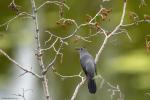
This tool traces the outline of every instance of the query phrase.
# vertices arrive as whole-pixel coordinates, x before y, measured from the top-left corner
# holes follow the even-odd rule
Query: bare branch
[[[93,42],[89,40],[88,40],[84,37],[77,35],[75,35],[77,38],[82,40],[86,42]]]
[[[42,53],[44,51],[46,51],[50,49],[55,45],[59,38],[55,38],[57,39],[53,42],[53,44],[47,48],[43,49],[41,49]]]
[[[140,5],[139,3],[139,8],[144,7],[142,6],[147,6],[146,2],[144,1],[146,0],[141,0]]]
[[[86,79],[87,78],[82,77],[81,80],[81,82],[77,85],[71,98],[71,100],[75,100],[76,97],[78,92],[79,92],[80,87],[85,83]]]
[[[103,8],[101,8],[96,14],[89,22],[89,23],[93,23],[91,22],[95,20],[98,15],[99,17],[99,15],[101,12]]]
[[[97,54],[96,53],[95,62],[97,63],[102,52],[108,40],[111,36],[117,32],[122,25],[124,20],[126,9],[126,3],[127,5],[126,0],[122,0],[124,1],[123,10],[120,22],[109,35],[106,35],[104,40],[101,46],[100,47],[100,48]]]
[[[119,93],[119,97],[118,100],[123,100],[122,92],[121,91],[118,85],[116,86],[113,85],[104,79],[101,75],[98,75],[93,78],[98,79],[98,77],[101,81],[100,86],[101,89],[103,85],[106,84],[110,89],[107,90],[110,92],[112,92],[110,96],[111,98],[111,100],[113,100],[114,95],[116,95],[116,92]]]
[[[41,77],[41,76],[31,71],[24,68],[24,66],[23,66],[17,62],[9,56],[8,57],[8,53],[7,55],[2,49],[0,49],[0,53],[1,53],[7,58],[21,69],[26,72],[31,74],[40,79]]]
[[[54,34],[49,31],[44,31],[47,33],[51,35],[52,36],[53,36],[57,38],[62,38]]]
[[[64,24],[66,23],[71,24],[73,23],[76,27],[77,29],[78,25],[75,20],[71,19],[61,18],[61,19],[57,21],[57,25],[58,24],[60,23],[61,25],[61,23]]]
[[[121,27],[130,27],[136,25],[137,25],[137,23],[141,23],[145,22],[150,23],[150,20],[138,20],[140,21],[136,21],[136,23],[125,24],[121,25]]]
[[[63,75],[57,72],[54,68],[53,66],[52,68],[53,72],[58,76],[62,78],[60,79],[72,78],[76,78],[74,77],[80,78],[84,78],[80,75],[82,74],[82,70],[79,74],[75,75]]]
[[[68,76],[60,74],[61,73],[56,72],[56,70],[52,67],[53,72],[58,76],[62,78],[60,79],[64,79],[68,78],[66,79],[71,78],[75,78],[76,77],[81,79],[81,82],[77,85],[71,98],[71,100],[75,100],[76,97],[78,92],[79,92],[80,87],[83,85],[86,79],[85,77],[81,76],[82,72],[82,71],[77,75],[72,75]]]
[[[45,68],[43,61],[43,58],[41,50],[40,37],[39,27],[37,15],[37,9],[35,3],[35,1],[33,0],[31,0],[31,2],[33,13],[33,19],[35,26],[35,37],[37,45],[37,59],[42,70],[42,72],[46,69]],[[42,81],[43,87],[45,94],[47,100],[50,100],[49,90],[48,85],[48,83],[46,75],[42,73],[42,75],[43,80]]]
[[[20,97],[24,100],[26,100],[25,95],[25,91],[23,87],[22,91],[23,89],[23,93],[22,94],[18,93],[20,94],[11,94],[16,96],[19,97]]]
[[[22,16],[26,15],[30,17],[34,17],[32,15],[26,12],[22,12],[20,13],[11,19],[4,23],[0,25],[0,27],[6,26],[6,29],[5,30],[7,31],[10,23],[19,17]]]
[[[95,62],[97,63],[100,55],[102,52],[108,40],[108,38],[106,36],[105,38],[97,54],[96,53]]]
[[[63,75],[57,72],[54,68],[55,67],[51,67],[53,71],[57,76],[61,77],[61,79],[65,79],[68,78],[66,79],[71,78],[75,78],[76,77],[81,79],[81,82],[77,85],[75,90],[74,91],[73,96],[72,94],[71,100],[75,100],[75,99],[80,88],[84,83],[86,79],[86,78],[82,76],[81,77],[82,71],[77,75],[71,75],[69,76]]]
[[[69,6],[62,2],[56,1],[47,1],[45,2],[38,7],[37,8],[38,11],[40,9],[47,4],[54,4],[59,6],[62,5],[68,9],[69,10],[70,9]]]
[[[43,72],[43,74],[46,74],[48,71],[53,65],[57,58],[57,57],[60,53],[60,51],[63,45],[63,44],[62,42],[59,48],[56,52],[56,54],[53,60],[54,61],[51,61]]]
[[[62,38],[62,40],[65,40],[72,37],[73,36],[79,31],[79,29],[85,26],[92,25],[96,25],[92,23],[86,23],[78,25],[76,22],[75,26],[76,24],[76,29],[69,35],[65,37]]]
[[[60,41],[61,42],[66,45],[68,45],[68,43],[64,41],[65,40],[61,37],[54,34],[49,31],[44,31],[47,33],[51,35],[49,39],[46,41],[45,40],[45,44],[50,41],[52,37],[55,37],[57,41],[58,38]],[[54,46],[53,45],[53,47],[54,47]]]

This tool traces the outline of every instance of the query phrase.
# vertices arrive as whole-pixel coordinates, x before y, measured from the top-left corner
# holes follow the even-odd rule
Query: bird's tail
[[[96,84],[94,79],[92,78],[88,78],[88,88],[90,93],[95,94],[96,92]]]

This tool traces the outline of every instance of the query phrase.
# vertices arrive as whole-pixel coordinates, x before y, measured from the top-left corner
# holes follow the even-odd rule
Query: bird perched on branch
[[[80,58],[80,62],[83,70],[87,78],[88,84],[88,88],[90,93],[95,94],[96,92],[96,84],[94,79],[93,79],[95,74],[97,74],[96,69],[96,65],[94,60],[92,56],[86,49],[82,48],[77,48],[78,52],[79,50]]]

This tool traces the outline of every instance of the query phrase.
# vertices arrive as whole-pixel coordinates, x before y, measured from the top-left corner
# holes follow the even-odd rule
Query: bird
[[[78,52],[79,50],[80,59],[80,63],[83,70],[86,76],[88,87],[88,89],[91,94],[95,94],[97,89],[95,80],[94,79],[95,74],[97,74],[96,68],[96,64],[92,56],[85,48],[81,47],[82,48],[77,48]]]

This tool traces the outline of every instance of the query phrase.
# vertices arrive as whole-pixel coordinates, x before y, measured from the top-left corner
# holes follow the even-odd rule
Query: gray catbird
[[[87,78],[88,84],[88,88],[90,93],[96,93],[96,84],[94,79],[93,79],[96,72],[97,75],[96,70],[96,65],[94,60],[91,54],[89,54],[89,53],[86,49],[82,48],[78,48],[77,50],[79,51],[80,57],[80,62],[83,70]]]

